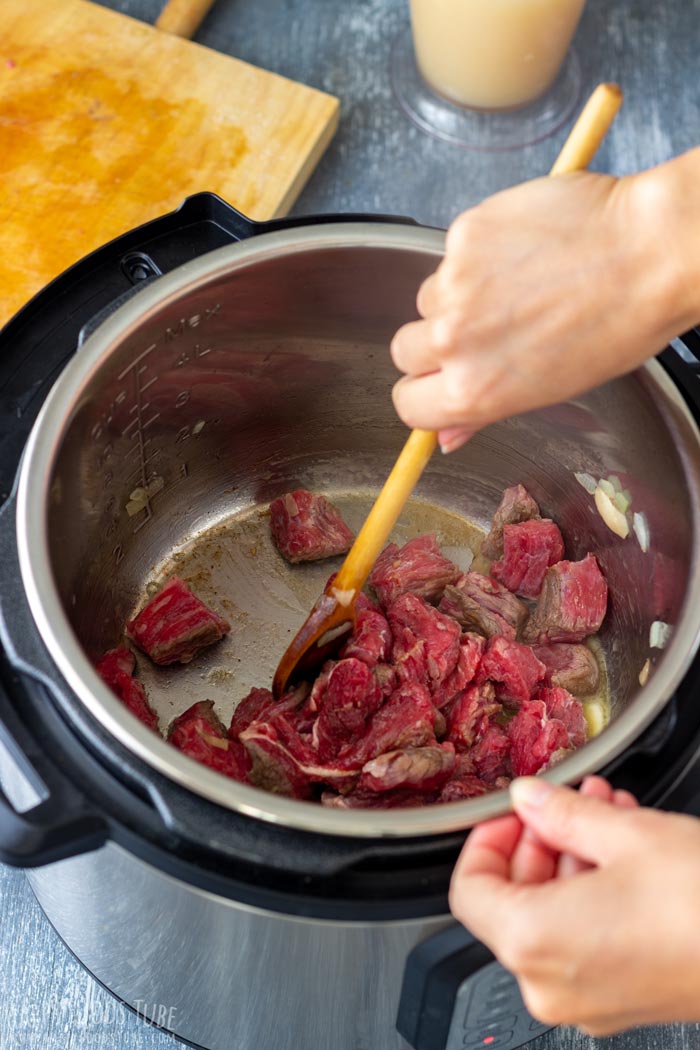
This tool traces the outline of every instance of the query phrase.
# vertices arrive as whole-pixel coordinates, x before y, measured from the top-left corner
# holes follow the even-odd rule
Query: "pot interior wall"
[[[357,526],[407,435],[393,410],[390,392],[396,377],[387,346],[397,326],[415,315],[415,289],[436,264],[436,253],[366,247],[292,252],[216,276],[150,311],[110,349],[84,386],[54,462],[48,525],[53,568],[67,616],[91,659],[119,641],[124,623],[153,584],[173,567],[188,575],[195,590],[232,619],[231,638],[188,669],[156,670],[141,661],[142,675],[165,723],[196,699],[215,698],[224,718],[252,684],[266,685],[287,641],[334,565],[288,568],[270,547],[264,509],[272,498],[299,485],[336,495]],[[649,373],[643,370],[577,400],[490,427],[455,455],[434,457],[402,522],[399,537],[434,529],[456,555],[490,519],[504,487],[521,481],[562,528],[571,559],[595,552],[610,583],[611,605],[601,637],[609,665],[614,715],[639,693],[638,674],[649,656],[649,624],[658,619],[675,623],[680,616],[693,549],[693,518],[684,463],[676,438],[679,423]],[[595,510],[593,499],[573,477],[578,470],[600,478],[616,473],[649,523],[651,547],[645,554],[633,535],[623,542],[607,529]],[[152,492],[144,507],[129,516],[130,495],[140,488]]]

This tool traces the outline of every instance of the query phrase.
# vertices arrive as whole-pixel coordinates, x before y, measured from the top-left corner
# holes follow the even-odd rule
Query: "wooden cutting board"
[[[204,190],[213,191],[255,220],[282,215],[290,208],[338,126],[337,99],[83,0],[19,0],[0,4],[0,324],[4,322],[36,291],[80,257],[126,230],[176,207],[187,195]]]

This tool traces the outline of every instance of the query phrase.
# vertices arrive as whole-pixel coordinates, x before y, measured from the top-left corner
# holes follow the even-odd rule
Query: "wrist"
[[[627,218],[634,225],[630,228],[640,236],[639,264],[646,269],[645,291],[647,304],[652,312],[650,323],[661,341],[667,341],[700,323],[700,149],[696,149],[662,165],[622,180],[620,184],[629,197],[631,214]]]

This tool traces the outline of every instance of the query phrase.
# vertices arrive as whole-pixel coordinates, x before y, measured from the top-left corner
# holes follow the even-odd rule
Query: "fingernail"
[[[528,808],[539,808],[546,802],[554,790],[554,786],[549,782],[538,777],[523,777],[515,780],[510,786],[511,797],[515,805]]]
[[[472,430],[465,428],[447,428],[439,432],[439,442],[442,453],[447,454],[456,450],[466,443],[473,434]]]

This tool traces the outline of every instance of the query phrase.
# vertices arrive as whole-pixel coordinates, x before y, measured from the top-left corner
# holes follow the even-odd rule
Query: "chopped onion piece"
[[[652,623],[650,630],[649,643],[651,648],[662,649],[666,646],[672,634],[673,629],[672,626],[662,621],[657,620]]]
[[[625,497],[624,493],[616,492],[613,502],[615,506],[622,514],[626,514],[629,507],[629,500]]]
[[[624,514],[619,511],[612,501],[608,494],[602,489],[602,481],[595,493],[595,501],[596,507],[602,519],[609,529],[621,538],[626,539],[629,534],[629,524]]]
[[[596,480],[588,473],[575,473],[574,476],[578,483],[591,495],[595,493],[597,486]]]
[[[651,663],[649,658],[647,658],[638,676],[639,682],[641,686],[645,686],[648,680],[651,668]]]
[[[648,523],[645,515],[641,512],[636,512],[633,516],[633,528],[641,549],[644,553],[648,552],[650,544],[650,533]]]
[[[614,499],[616,493],[615,489],[609,480],[605,479],[601,479],[598,486],[605,494],[610,500]]]
[[[623,491],[622,484],[619,478],[615,475],[610,475],[607,479],[609,483],[613,488],[616,493],[620,493]]]
[[[585,718],[587,723],[588,733],[588,739],[591,739],[599,735],[605,727],[606,721],[605,709],[603,703],[599,700],[591,700],[583,704]]]
[[[339,604],[344,607],[348,607],[355,596],[356,590],[352,588],[344,590],[340,590],[333,587],[332,592]]]
[[[192,429],[192,434],[195,435],[199,434],[205,426],[205,420],[200,420],[196,423],[195,423]]]

